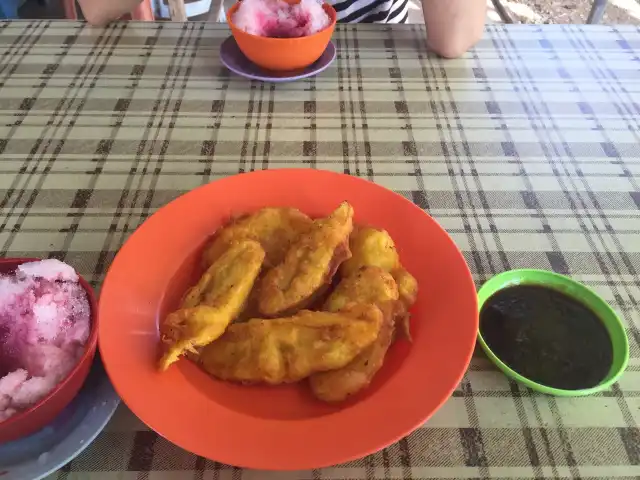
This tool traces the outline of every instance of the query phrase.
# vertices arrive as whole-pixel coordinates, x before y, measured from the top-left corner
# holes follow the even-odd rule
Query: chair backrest
[[[173,21],[178,22],[185,22],[191,17],[207,14],[209,19],[218,22],[226,22],[226,16],[224,8],[224,0],[198,0],[185,3],[185,0],[152,0],[156,10],[162,18],[168,18]]]
[[[185,8],[184,0],[168,0],[168,4],[170,15],[172,21],[185,22],[187,21],[186,9]]]
[[[216,4],[214,8],[215,8],[216,14],[216,22],[226,23],[226,14],[224,6],[224,0],[213,0],[212,4]]]
[[[0,19],[19,19],[18,10],[20,6],[20,0],[0,0]]]

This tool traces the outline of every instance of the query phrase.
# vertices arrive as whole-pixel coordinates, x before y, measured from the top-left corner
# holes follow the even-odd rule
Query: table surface
[[[630,333],[631,359],[627,373],[611,390],[585,399],[543,397],[510,382],[479,355],[453,396],[422,429],[375,455],[330,469],[282,474],[239,470],[191,455],[149,431],[123,406],[105,432],[84,453],[51,478],[134,479],[262,479],[505,478],[626,478],[640,475],[640,287],[640,31],[633,27],[489,26],[482,42],[463,59],[445,62],[426,53],[422,26],[343,26],[334,34],[339,53],[334,66],[317,78],[286,85],[254,84],[229,74],[219,63],[217,49],[228,33],[224,26],[193,22],[186,24],[116,24],[102,31],[71,22],[0,23],[0,247],[6,256],[53,256],[65,259],[97,285],[123,241],[156,209],[190,189],[220,177],[254,169],[305,166],[358,174],[402,193],[432,214],[450,233],[464,254],[478,284],[499,271],[532,266],[568,274],[597,290],[621,315]]]

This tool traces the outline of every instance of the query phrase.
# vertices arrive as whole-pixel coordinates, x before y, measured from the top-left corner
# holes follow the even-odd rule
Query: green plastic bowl
[[[629,361],[629,348],[628,339],[623,324],[612,308],[599,296],[589,288],[565,276],[548,271],[531,269],[521,269],[504,272],[493,277],[482,286],[478,293],[478,301],[480,312],[485,302],[493,295],[504,288],[519,285],[535,285],[554,289],[580,302],[595,313],[605,325],[611,339],[613,350],[613,360],[608,375],[597,385],[586,389],[572,390],[554,388],[533,381],[523,376],[501,361],[488,346],[482,336],[480,329],[478,331],[478,340],[483,350],[496,366],[502,370],[509,377],[532,389],[546,394],[558,396],[586,396],[607,389],[622,375]]]

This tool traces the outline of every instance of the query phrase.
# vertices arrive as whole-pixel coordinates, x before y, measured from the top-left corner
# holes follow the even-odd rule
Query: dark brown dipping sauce
[[[480,331],[486,343],[496,356],[512,369],[528,379],[547,386],[569,390],[583,389],[598,385],[609,372],[613,358],[613,349],[610,337],[603,323],[591,310],[570,297],[550,288],[521,285],[507,288],[496,293],[485,302],[480,312]]]

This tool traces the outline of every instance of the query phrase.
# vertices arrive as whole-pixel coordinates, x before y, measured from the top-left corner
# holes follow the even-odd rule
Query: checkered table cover
[[[619,312],[628,329],[632,356],[626,375],[610,391],[586,398],[555,398],[538,395],[511,382],[478,354],[455,394],[424,427],[381,452],[334,468],[292,473],[271,473],[236,469],[191,455],[149,431],[123,406],[109,426],[87,450],[50,479],[196,479],[245,480],[439,478],[634,478],[640,475],[640,287],[640,32],[636,27],[524,26],[490,26],[478,47],[460,60],[443,61],[427,53],[423,26],[339,26],[334,37],[339,53],[334,66],[316,78],[278,86],[246,81],[228,73],[218,61],[218,46],[229,34],[224,26],[194,22],[186,24],[117,24],[103,30],[67,22],[0,23],[0,247],[6,256],[51,256],[66,259],[97,286],[118,249],[140,223],[161,206],[194,187],[225,176],[256,169],[300,166],[327,169],[363,176],[403,194],[431,213],[450,233],[464,254],[478,284],[505,269],[534,267],[566,273],[594,288]]]

